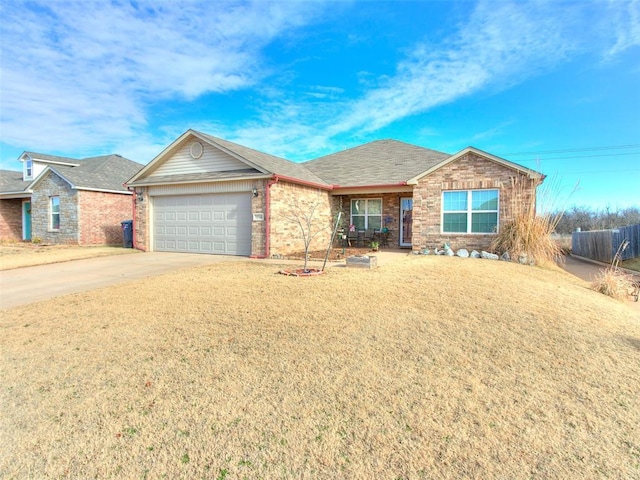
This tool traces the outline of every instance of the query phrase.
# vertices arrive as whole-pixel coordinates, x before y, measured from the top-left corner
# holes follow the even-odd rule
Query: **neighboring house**
[[[300,199],[309,199],[317,204],[317,212],[326,222],[326,232],[315,240],[315,248],[324,248],[330,240],[331,230],[337,212],[342,211],[346,219],[345,226],[353,225],[359,229],[390,229],[389,246],[420,250],[448,243],[454,248],[487,249],[497,231],[521,209],[535,201],[536,187],[544,180],[544,175],[511,162],[471,147],[452,155],[392,140],[377,141],[303,163],[295,163],[193,130],[188,130],[127,182],[128,188],[135,188],[134,245],[143,250],[224,254],[260,257],[271,257],[303,250],[298,227],[283,218],[288,209]]]
[[[110,244],[122,244],[123,238],[121,221],[132,219],[132,193],[122,184],[144,166],[117,155],[110,155],[79,159],[75,159],[25,151],[18,159],[23,165],[23,172],[0,170],[0,240],[38,240],[44,243],[89,245]]]

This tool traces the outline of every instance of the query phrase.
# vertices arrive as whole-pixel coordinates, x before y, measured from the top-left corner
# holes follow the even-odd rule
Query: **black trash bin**
[[[121,222],[123,233],[123,248],[133,248],[133,220],[129,220]]]

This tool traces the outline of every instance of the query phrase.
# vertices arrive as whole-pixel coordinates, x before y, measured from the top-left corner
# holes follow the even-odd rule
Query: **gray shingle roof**
[[[67,163],[73,162],[75,166],[55,164],[50,164],[49,168],[68,181],[74,188],[107,191],[128,191],[122,184],[143,167],[143,165],[116,154],[87,158],[79,160],[29,152],[25,152],[37,159]],[[0,174],[0,194],[21,192],[27,190],[31,184],[38,180],[30,181],[22,181],[23,172],[3,170]]]
[[[401,184],[449,158],[450,154],[428,149],[398,141],[387,139],[372,142],[356,147],[302,163],[302,165],[328,183],[342,187],[350,187]]]
[[[84,189],[119,191],[128,191],[122,184],[143,167],[143,165],[115,154],[110,155],[93,157],[77,161],[78,166],[72,167],[59,165],[51,166],[50,168],[71,183],[75,188]]]
[[[195,132],[199,135],[217,144],[243,158],[268,173],[289,177],[303,181],[329,186],[320,176],[306,168],[300,163],[295,163],[285,159],[271,155],[216,137],[200,132]]]
[[[23,181],[23,171],[0,170],[0,193],[15,193],[24,191],[29,185],[32,181]]]

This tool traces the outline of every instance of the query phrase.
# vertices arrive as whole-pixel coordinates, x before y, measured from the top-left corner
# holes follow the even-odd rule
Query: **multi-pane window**
[[[498,190],[470,190],[468,191],[443,191],[442,233],[495,233],[498,225]]]
[[[60,230],[60,200],[58,196],[50,197],[50,228],[53,230]]]
[[[351,199],[351,223],[358,230],[373,229],[377,230],[381,229],[382,223],[382,199]]]

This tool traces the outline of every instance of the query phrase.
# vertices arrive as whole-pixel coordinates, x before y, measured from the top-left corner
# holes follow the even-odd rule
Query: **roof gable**
[[[456,161],[469,153],[473,153],[488,160],[499,164],[505,167],[512,169],[528,176],[533,179],[543,180],[545,176],[540,173],[504,159],[488,153],[474,147],[470,146],[450,156],[439,163],[432,166],[426,170],[411,178],[407,182],[408,184],[413,185],[417,184],[421,179],[439,169]]]
[[[189,181],[196,182],[222,180],[229,180],[234,171],[237,178],[257,178],[277,175],[285,177],[290,181],[313,182],[322,186],[326,185],[321,179],[299,164],[240,145],[217,137],[193,130],[188,130],[152,160],[149,164],[130,179],[127,183],[132,186],[152,183],[154,181],[165,183],[176,181],[185,182]],[[195,141],[202,145],[202,153],[195,158],[191,149]],[[196,145],[196,154],[201,153]]]

